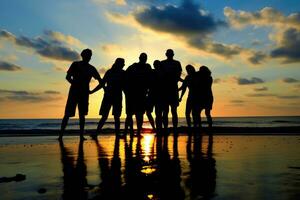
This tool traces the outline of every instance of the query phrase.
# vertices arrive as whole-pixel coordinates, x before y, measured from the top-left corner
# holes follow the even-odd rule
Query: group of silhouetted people
[[[188,97],[186,103],[186,118],[189,129],[192,125],[190,114],[192,114],[195,129],[201,127],[201,112],[204,108],[209,127],[213,126],[210,112],[213,102],[213,96],[211,88],[213,80],[209,69],[205,66],[201,66],[198,72],[191,64],[186,66],[187,75],[185,79],[181,79],[182,68],[180,62],[173,59],[174,53],[172,49],[168,49],[165,54],[167,59],[162,61],[156,60],[153,62],[154,70],[147,62],[147,53],[141,53],[139,57],[139,62],[132,64],[124,71],[125,61],[123,58],[117,58],[111,68],[107,71],[102,80],[95,67],[89,64],[92,54],[91,49],[86,49],[81,52],[82,60],[73,62],[68,71],[66,78],[71,85],[65,110],[65,114],[61,126],[61,131],[59,139],[62,139],[63,133],[67,125],[69,118],[75,116],[75,112],[77,105],[79,110],[80,132],[80,138],[83,140],[85,117],[88,113],[88,105],[89,95],[103,88],[104,94],[99,113],[101,116],[97,129],[98,134],[107,120],[111,107],[115,122],[115,131],[118,136],[120,133],[120,118],[122,110],[122,94],[124,91],[126,106],[126,118],[125,122],[124,135],[129,131],[132,136],[134,134],[133,125],[133,115],[135,115],[137,128],[137,135],[141,134],[143,122],[143,116],[145,112],[153,129],[159,132],[164,130],[168,130],[168,119],[169,109],[171,109],[173,129],[176,134],[178,122],[177,108],[184,95],[187,88],[189,89]],[[91,78],[97,79],[98,85],[92,90],[88,89]],[[181,87],[178,89],[178,82],[183,82]],[[152,115],[153,109],[155,112],[155,121]],[[182,90],[180,98],[178,92]],[[93,137],[98,136],[95,133]]]

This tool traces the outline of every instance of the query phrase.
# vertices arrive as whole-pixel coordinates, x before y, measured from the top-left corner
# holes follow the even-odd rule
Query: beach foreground
[[[56,141],[56,136],[30,137],[1,137],[0,144],[0,177],[12,177],[19,173],[26,176],[25,180],[16,181],[12,180],[0,183],[0,199],[295,199],[299,198],[300,174],[300,136],[264,135],[257,136],[225,135],[218,135],[210,137],[205,134],[201,136],[197,134],[191,136],[184,134],[174,138],[173,134],[167,137],[158,137],[153,134],[144,134],[139,138],[117,138],[112,134],[98,136],[98,140],[90,140],[79,142],[78,136],[66,136],[62,142]]]

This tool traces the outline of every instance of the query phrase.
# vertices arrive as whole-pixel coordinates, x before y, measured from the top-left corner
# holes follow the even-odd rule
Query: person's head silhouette
[[[83,61],[88,63],[90,61],[92,54],[92,50],[88,49],[84,49],[81,53],[81,56]]]
[[[125,60],[122,58],[117,58],[114,63],[112,67],[112,68],[117,69],[122,69],[125,65]]]
[[[159,69],[160,65],[161,64],[159,60],[155,60],[153,64],[154,67],[157,71]]]
[[[195,73],[196,70],[195,70],[194,66],[190,65],[188,65],[187,64],[186,69],[188,75],[193,75],[191,74]]]
[[[146,63],[147,59],[147,54],[145,53],[141,53],[139,57],[139,62],[142,63]]]
[[[165,54],[168,59],[173,59],[174,53],[175,52],[171,49],[168,49]]]
[[[211,72],[207,66],[201,66],[199,70],[200,73],[204,76],[211,76]]]

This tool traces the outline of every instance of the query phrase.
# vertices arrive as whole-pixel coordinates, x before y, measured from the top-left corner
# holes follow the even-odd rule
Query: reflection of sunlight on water
[[[144,134],[143,137],[141,145],[142,149],[143,152],[145,157],[144,156],[144,161],[147,162],[151,161],[150,160],[151,152],[153,146],[154,140],[154,135],[152,134]]]
[[[154,143],[154,135],[152,134],[144,134],[141,142],[141,146],[144,158],[142,159],[145,161],[146,165],[142,167],[141,172],[146,174],[150,174],[157,170],[151,165],[150,160],[151,162],[151,157],[154,152],[152,152]]]

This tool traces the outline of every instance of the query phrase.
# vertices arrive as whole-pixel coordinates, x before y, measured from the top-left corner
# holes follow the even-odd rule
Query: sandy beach
[[[0,182],[0,199],[130,199],[283,199],[299,199],[300,171],[300,135],[227,135],[217,134],[212,137],[207,136],[180,134],[177,138],[172,135],[165,137],[158,137],[153,134],[145,134],[140,138],[117,138],[112,134],[106,134],[98,137],[98,141],[89,139],[81,143],[77,136],[66,136],[61,144],[57,141],[55,136],[31,136],[23,137],[17,136],[1,137],[0,144],[0,177],[13,177],[18,173],[26,176],[25,180]]]

